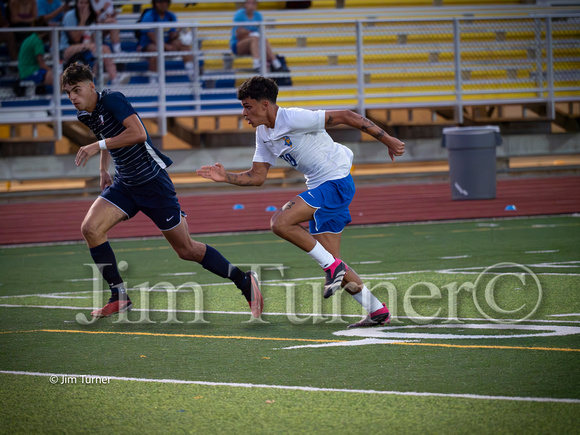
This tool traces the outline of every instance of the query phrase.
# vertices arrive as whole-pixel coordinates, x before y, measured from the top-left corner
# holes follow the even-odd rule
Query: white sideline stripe
[[[530,254],[547,253],[556,253],[560,251],[558,250],[539,250],[535,251],[525,251],[525,254]]]
[[[195,275],[198,273],[194,272],[178,272],[174,273],[165,273],[159,275],[161,276],[182,276]]]
[[[250,313],[246,311],[239,312],[225,311],[189,310],[148,309],[143,309],[133,308],[131,312],[140,312],[144,311],[155,312],[162,312],[166,313],[170,312],[196,314],[217,314],[240,315],[249,315]],[[61,309],[85,311],[98,309],[100,307],[84,307],[62,306],[38,305],[24,305],[0,304],[0,308],[30,308],[53,309]],[[303,316],[344,317],[361,318],[364,314],[344,314],[322,313],[298,313],[276,312],[263,312],[262,315],[279,316],[286,316],[290,315]],[[580,323],[580,321],[570,320],[527,319],[526,322],[539,323],[546,323],[551,324],[560,323],[571,324]],[[481,318],[453,318],[462,321],[489,321],[489,319]],[[406,316],[397,316],[393,319],[419,319],[423,320],[424,318],[420,317]],[[580,314],[557,314],[548,316],[557,317],[580,315]],[[433,320],[449,320],[449,317],[428,317]],[[503,319],[509,322],[520,321],[517,319]]]
[[[48,377],[53,376],[60,378],[64,377],[71,378],[106,378],[110,380],[141,382],[176,384],[189,384],[211,386],[219,386],[289,390],[293,390],[315,392],[328,392],[347,393],[370,394],[425,397],[435,397],[458,398],[482,400],[498,400],[511,401],[534,402],[575,403],[580,403],[579,399],[537,397],[501,396],[467,394],[416,392],[393,391],[377,390],[351,389],[321,388],[315,387],[261,384],[197,381],[166,379],[157,379],[124,377],[93,375],[81,375],[48,373],[17,371],[8,371],[0,370],[0,373],[7,374]]]

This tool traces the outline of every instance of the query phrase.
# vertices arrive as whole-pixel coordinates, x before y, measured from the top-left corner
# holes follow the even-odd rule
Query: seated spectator
[[[65,13],[70,9],[69,2],[68,0],[65,0],[64,3],[59,0],[37,0],[38,16],[39,18],[43,18],[49,26],[59,26],[61,23]]]
[[[258,72],[261,66],[260,51],[260,40],[259,27],[254,25],[246,25],[242,26],[233,27],[230,42],[230,48],[235,55],[251,55],[253,58],[253,68]],[[243,7],[234,14],[233,21],[237,23],[252,22],[259,22],[263,21],[263,17],[257,10],[257,0],[245,0]],[[282,67],[281,63],[274,53],[268,41],[266,41],[266,59],[272,71],[279,71]]]
[[[8,6],[8,19],[11,27],[31,27],[38,14],[36,0],[10,0]],[[16,43],[20,44],[29,34],[29,32],[15,32]]]
[[[101,53],[96,53],[96,46],[93,31],[77,30],[61,32],[60,46],[59,46],[62,60],[65,64],[74,56],[83,54],[85,58],[90,57],[94,58]],[[64,27],[89,26],[97,24],[97,15],[91,5],[90,0],[77,0],[76,4],[74,9],[67,12],[64,17],[62,23]],[[130,77],[125,74],[118,74],[116,66],[112,58],[105,58],[103,61],[105,70],[108,74],[112,84],[119,84],[127,82]],[[110,54],[111,51],[108,45],[102,44],[102,54]]]
[[[105,24],[117,24],[116,16],[116,12],[113,6],[112,0],[91,0],[92,7],[96,11],[97,15],[97,19],[98,23]],[[109,33],[111,39],[113,50],[116,54],[121,52],[121,45],[120,30],[116,29],[107,31],[104,33]]]
[[[38,14],[36,0],[10,0],[8,5],[10,14],[9,19],[12,27],[31,27]]]
[[[178,21],[176,15],[168,11],[170,4],[170,0],[153,0],[153,8],[147,10],[142,14],[141,23],[172,22]],[[164,29],[164,47],[165,51],[187,51],[191,52],[191,46],[182,43],[179,38],[179,34],[176,28]],[[156,33],[155,28],[148,31],[142,31],[138,43],[138,51],[147,52],[157,52]],[[190,80],[194,81],[194,63],[192,54],[183,55],[184,64]],[[154,83],[158,82],[157,66],[157,58],[152,56],[149,60],[150,83]]]
[[[48,31],[42,32],[32,32],[23,42],[20,48],[18,56],[18,67],[20,80],[32,81],[37,85],[52,85],[53,75],[51,68],[46,63],[44,59],[45,49],[45,45],[48,41],[50,35]],[[48,25],[43,18],[35,20],[33,27],[45,27]]]
[[[2,42],[6,43],[7,48],[10,59],[14,61],[18,59],[18,45],[17,45],[14,33],[8,32],[0,33],[0,43]],[[7,17],[7,12],[4,6],[4,2],[0,2],[0,27],[5,28],[11,26]]]

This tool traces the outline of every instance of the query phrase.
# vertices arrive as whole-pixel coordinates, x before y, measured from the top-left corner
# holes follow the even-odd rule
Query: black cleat
[[[324,298],[328,298],[341,288],[341,284],[344,276],[348,270],[348,266],[341,259],[336,259],[334,263],[328,268],[324,269],[326,274],[324,290],[323,294]]]
[[[256,273],[252,271],[246,272],[247,280],[245,287],[241,290],[249,305],[251,309],[252,315],[253,317],[258,318],[261,316],[263,309],[263,297],[261,292],[259,286],[258,278]]]

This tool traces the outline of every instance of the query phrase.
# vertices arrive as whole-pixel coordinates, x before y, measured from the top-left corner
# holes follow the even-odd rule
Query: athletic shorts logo
[[[283,136],[285,146],[292,147],[292,143],[289,137],[290,136]]]

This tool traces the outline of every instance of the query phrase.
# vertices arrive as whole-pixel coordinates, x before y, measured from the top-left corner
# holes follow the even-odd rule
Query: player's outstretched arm
[[[219,163],[208,166],[204,166],[197,170],[196,173],[203,178],[210,179],[217,182],[225,182],[236,185],[245,186],[261,186],[266,179],[270,164],[259,162],[253,162],[252,168],[250,170],[239,173],[227,172],[223,166]]]
[[[207,179],[210,179],[217,182],[227,182],[226,171],[224,167],[220,163],[216,163],[213,165],[202,166],[200,169],[196,170],[197,175]]]
[[[388,147],[390,157],[392,161],[395,161],[395,156],[401,156],[404,152],[404,142],[396,138],[389,135],[382,129],[365,117],[349,110],[332,110],[326,111],[325,118],[325,124],[327,127],[335,125],[344,124],[357,129],[370,135]]]

